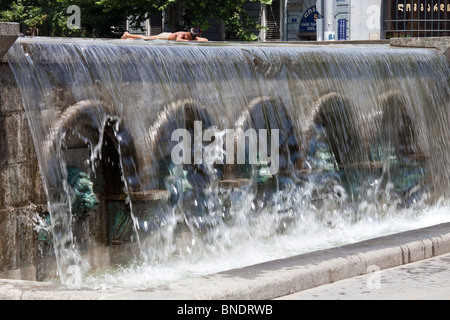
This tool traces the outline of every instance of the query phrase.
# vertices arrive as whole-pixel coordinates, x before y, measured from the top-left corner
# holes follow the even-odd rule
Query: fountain
[[[449,187],[449,72],[445,58],[435,50],[391,48],[386,45],[347,46],[210,44],[204,45],[136,41],[44,39],[19,39],[11,48],[0,65],[0,81],[7,84],[0,94],[4,101],[17,100],[0,104],[2,128],[0,138],[7,181],[1,186],[2,210],[15,212],[15,221],[0,222],[0,228],[14,224],[14,235],[0,246],[3,256],[0,266],[0,276],[43,280],[57,276],[63,284],[87,285],[96,269],[111,265],[128,264],[130,269],[141,270],[176,260],[202,259],[206,256],[222,257],[244,249],[243,244],[250,242],[270,243],[285,238],[344,229],[363,221],[381,221],[407,216],[415,221],[431,207],[447,202]],[[180,142],[171,135],[180,128],[193,137],[186,163],[174,164],[172,152]],[[276,139],[278,150],[272,144],[267,153],[279,152],[276,172],[270,171],[270,162],[254,144],[266,142]],[[251,131],[276,130],[264,138],[251,139]],[[226,141],[228,131],[248,133],[240,146],[237,135]],[[322,243],[315,249],[342,244],[331,235],[327,244]],[[25,251],[20,253],[8,251],[11,245]],[[195,130],[203,132],[199,140]]]

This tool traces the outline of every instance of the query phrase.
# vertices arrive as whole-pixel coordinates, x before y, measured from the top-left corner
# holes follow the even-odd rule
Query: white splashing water
[[[375,208],[367,209],[365,217],[355,222],[349,222],[346,216],[348,213],[343,210],[337,210],[329,213],[330,221],[318,221],[316,212],[296,212],[297,219],[287,230],[278,234],[274,228],[281,221],[274,222],[275,216],[263,214],[250,223],[247,218],[244,226],[228,228],[221,235],[222,239],[215,239],[216,243],[207,245],[198,239],[194,240],[190,239],[184,243],[184,250],[162,260],[151,263],[139,261],[104,271],[98,271],[89,275],[84,279],[83,286],[96,290],[113,288],[144,289],[163,285],[183,279],[203,276],[215,273],[306,253],[335,247],[383,236],[440,224],[450,222],[450,207],[448,203],[441,203],[432,207],[421,206],[383,214],[379,212],[368,212]],[[239,213],[244,215],[249,213],[244,209]]]

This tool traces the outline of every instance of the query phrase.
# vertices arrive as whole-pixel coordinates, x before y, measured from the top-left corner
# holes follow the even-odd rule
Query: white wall
[[[382,4],[382,0],[351,0],[350,7],[350,40],[379,40],[381,36],[382,23],[381,18]]]

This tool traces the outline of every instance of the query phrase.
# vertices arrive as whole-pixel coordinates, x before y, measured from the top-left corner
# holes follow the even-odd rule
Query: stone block
[[[37,241],[37,234],[35,230],[32,218],[36,213],[36,207],[31,206],[21,208],[0,210],[0,230],[2,230],[2,235],[0,243],[0,272],[13,271],[11,270],[23,269],[25,270],[34,264],[36,256],[35,242]],[[24,277],[29,279],[29,276]]]
[[[27,118],[24,112],[19,113],[13,113],[6,116],[0,115],[0,165],[3,165],[30,161],[35,163],[37,160],[32,137]]]
[[[46,203],[39,167],[37,162],[24,162],[26,163],[9,164],[4,166],[0,166],[0,181],[2,182],[0,185],[0,209],[21,207],[33,204],[42,204]]]
[[[4,22],[0,22],[0,60],[2,59],[4,55],[14,43],[18,37],[20,32],[20,27],[19,23]]]
[[[0,115],[15,112],[19,112],[24,110],[20,91],[17,85],[12,71],[8,64],[0,62]]]

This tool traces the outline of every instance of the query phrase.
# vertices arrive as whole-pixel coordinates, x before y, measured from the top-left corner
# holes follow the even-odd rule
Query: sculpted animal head
[[[98,198],[94,192],[93,187],[94,183],[90,180],[90,176],[77,167],[70,166],[68,169],[68,182],[72,189],[74,193],[74,197],[72,201],[72,213],[76,220],[83,220],[91,216],[92,213],[98,208],[99,204]]]

